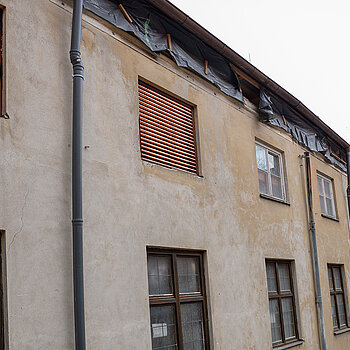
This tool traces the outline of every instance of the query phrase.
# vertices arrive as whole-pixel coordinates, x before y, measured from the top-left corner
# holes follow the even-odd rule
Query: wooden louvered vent
[[[192,107],[144,83],[139,81],[139,114],[141,156],[143,160],[161,165],[166,167],[178,169],[192,173],[198,174],[194,121],[193,111]]]

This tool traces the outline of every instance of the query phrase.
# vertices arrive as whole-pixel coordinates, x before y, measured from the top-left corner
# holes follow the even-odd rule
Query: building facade
[[[204,74],[179,66],[180,56],[176,57],[176,35],[165,36],[169,52],[154,52],[134,34],[119,28],[92,8],[94,1],[88,1],[83,16],[81,47],[84,70],[83,182],[86,348],[99,350],[204,349],[226,350],[237,349],[262,350],[275,348],[320,349],[319,323],[316,305],[305,152],[310,152],[310,176],[317,245],[325,340],[330,350],[350,349],[350,316],[349,312],[350,272],[349,217],[346,193],[347,177],[343,155],[347,145],[315,117],[313,121],[297,111],[298,119],[307,120],[314,136],[319,131],[340,154],[314,150],[285,130],[292,121],[281,113],[284,129],[262,119],[259,110],[260,90],[265,86],[251,74],[235,69],[238,87],[232,94],[226,90],[210,60],[203,60]],[[12,350],[41,349],[74,349],[71,216],[71,127],[72,83],[69,56],[72,14],[70,1],[44,0],[29,3],[21,0],[2,0],[2,117],[0,121],[0,205],[3,348]],[[114,13],[137,22],[126,0],[122,11],[114,2],[103,2],[116,9]],[[162,13],[166,19],[173,10],[170,4]],[[276,97],[283,99],[282,92],[272,91]],[[203,33],[196,37],[202,42]]]

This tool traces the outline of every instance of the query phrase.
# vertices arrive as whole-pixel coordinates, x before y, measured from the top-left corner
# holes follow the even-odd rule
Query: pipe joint
[[[79,50],[71,50],[70,53],[70,60],[72,64],[73,68],[73,77],[77,76],[80,77],[80,76],[83,77],[83,72],[84,68],[83,63],[81,59],[81,54]]]
[[[82,226],[83,224],[83,219],[72,219],[72,224],[75,226]]]
[[[72,64],[74,65],[80,63],[81,63],[81,54],[79,50],[70,50],[70,59]]]

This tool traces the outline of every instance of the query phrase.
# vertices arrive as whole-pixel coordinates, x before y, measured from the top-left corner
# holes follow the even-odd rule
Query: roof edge
[[[168,0],[146,0],[151,4],[189,31],[198,37],[211,47],[228,59],[233,64],[247,75],[255,80],[260,84],[266,87],[276,95],[283,99],[293,108],[303,116],[317,126],[341,146],[347,150],[350,146],[345,140],[325,123],[299,100],[278,84],[245,59],[240,55],[229,47],[190,17]]]

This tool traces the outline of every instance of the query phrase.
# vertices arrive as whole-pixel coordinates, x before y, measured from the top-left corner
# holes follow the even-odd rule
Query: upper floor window
[[[272,338],[272,343],[274,347],[279,345],[296,341],[298,338],[298,332],[295,303],[295,295],[293,285],[293,280],[291,274],[291,261],[266,260],[266,267],[268,291],[270,315],[270,319]]]
[[[198,174],[198,168],[195,127],[194,118],[194,108],[191,106],[143,82],[139,81],[139,118],[140,136],[141,156],[143,160],[171,168],[177,169],[196,174]]]
[[[338,330],[349,327],[347,311],[345,300],[345,292],[344,284],[342,276],[342,265],[328,265],[328,272],[329,284],[331,299],[333,326],[335,330]]]
[[[148,277],[152,346],[152,350],[171,350],[175,349],[182,350],[192,349],[201,350],[209,350],[208,333],[208,323],[203,266],[203,255],[199,252],[170,251],[156,250],[148,250]]]
[[[261,144],[257,143],[256,146],[256,156],[257,162],[259,183],[259,187],[260,193],[279,199],[284,200],[286,199],[283,173],[283,169],[282,154],[265,146]]]
[[[335,205],[332,180],[329,179],[319,174],[317,174],[318,185],[320,202],[321,208],[321,213],[327,216],[335,218],[336,216]]]

